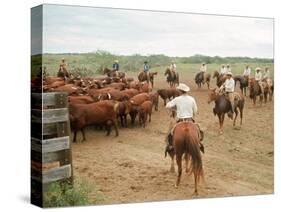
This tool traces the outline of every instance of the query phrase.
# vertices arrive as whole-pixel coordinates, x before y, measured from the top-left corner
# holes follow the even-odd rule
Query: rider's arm
[[[166,104],[166,108],[169,109],[170,109],[176,106],[176,104],[175,99],[174,99],[170,101]]]
[[[195,99],[193,102],[193,116],[195,116],[198,111],[198,109]]]

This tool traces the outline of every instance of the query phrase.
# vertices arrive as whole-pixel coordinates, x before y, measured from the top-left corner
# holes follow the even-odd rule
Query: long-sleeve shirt
[[[243,74],[243,76],[250,76],[251,74],[251,69],[249,68],[245,68]]]
[[[224,67],[220,69],[220,73],[222,74],[226,74],[226,68]]]
[[[197,112],[198,109],[197,106],[196,102],[194,98],[188,95],[183,95],[178,97],[177,97],[172,100],[166,104],[166,108],[171,108],[176,106],[177,116],[177,118],[181,119],[188,118],[193,118],[193,117]]]
[[[148,64],[144,64],[144,70],[145,72],[149,71],[149,65]]]
[[[118,71],[119,69],[119,64],[118,63],[114,63],[113,66],[113,70]]]
[[[261,81],[262,79],[262,73],[260,72],[256,72],[255,75],[255,80],[257,81]]]
[[[206,66],[201,66],[200,69],[201,72],[206,72],[207,70],[207,66],[205,65]]]
[[[226,66],[226,73],[229,72],[231,72],[231,68],[229,67],[227,68]]]
[[[265,71],[264,76],[263,74],[263,79],[270,78],[270,72],[269,71]]]
[[[176,71],[176,63],[175,65],[174,63],[170,65],[170,70]]]
[[[229,78],[231,79],[226,79],[225,84],[224,82],[225,91],[228,92],[234,92],[235,86],[235,82],[233,78]]]

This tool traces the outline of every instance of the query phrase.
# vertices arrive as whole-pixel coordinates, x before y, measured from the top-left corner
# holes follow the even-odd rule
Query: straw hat
[[[226,75],[233,76],[232,71],[231,73],[230,71],[226,73]]]
[[[115,63],[119,63],[119,61],[118,60],[114,60]]]
[[[255,69],[256,71],[261,70],[261,69],[262,68],[258,67]]]
[[[180,83],[179,86],[176,87],[176,89],[186,92],[190,91],[190,89],[186,84],[182,83]]]

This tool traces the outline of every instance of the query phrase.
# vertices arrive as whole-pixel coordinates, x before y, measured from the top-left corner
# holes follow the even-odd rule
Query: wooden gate
[[[67,93],[57,92],[52,93],[32,93],[31,96],[31,168],[31,202],[41,207],[43,203],[43,193],[48,190],[48,185],[52,182],[59,181],[66,181],[72,184],[73,182],[73,172],[71,148],[71,141],[70,134],[71,136],[68,107]]]

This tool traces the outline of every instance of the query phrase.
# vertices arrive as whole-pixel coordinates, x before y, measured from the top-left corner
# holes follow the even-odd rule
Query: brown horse
[[[245,97],[246,95],[246,90],[248,86],[249,77],[245,76],[237,75],[238,76],[234,76],[233,78],[235,82],[235,86],[238,81],[240,85],[241,94],[242,93]]]
[[[218,94],[220,93],[216,92],[216,88],[214,89],[210,89],[208,93],[209,98],[208,100],[208,104],[212,102],[213,101],[215,101],[215,106],[213,109],[213,113],[218,116],[220,125],[219,132],[221,135],[223,132],[223,126],[225,114],[231,111],[231,104],[230,102],[224,94]],[[235,97],[234,111],[235,115],[235,117],[233,121],[233,126],[237,125],[236,124],[236,120],[239,112],[240,112],[240,127],[242,126],[243,112],[245,102],[244,99],[243,95],[238,95]],[[238,98],[237,96],[238,96],[240,97]]]
[[[158,72],[148,72],[149,76],[148,78],[147,74],[148,73],[146,73],[143,71],[139,73],[138,76],[138,80],[141,82],[147,81],[148,84],[150,82],[153,89],[154,83],[154,76],[157,75]]]
[[[182,171],[182,159],[183,154],[186,162],[186,173],[191,174],[192,172],[194,176],[195,186],[194,194],[197,195],[198,193],[197,185],[200,180],[200,178],[204,178],[203,168],[203,164],[200,149],[200,140],[198,132],[198,127],[192,122],[180,122],[175,126],[173,136],[173,145],[174,151],[173,155],[175,155],[178,168],[178,174],[176,182],[175,187],[179,187]],[[190,168],[188,165],[190,160]]]
[[[204,73],[202,72],[200,72],[196,74],[195,79],[195,83],[197,84],[198,88],[201,88],[202,84],[204,85],[206,83],[209,90],[209,88],[211,78],[211,74],[207,73],[205,75],[205,81],[204,78]]]
[[[166,79],[170,86],[171,87],[175,87],[176,84],[179,85],[179,74],[176,72],[172,72],[174,71],[170,70],[170,68],[167,68],[165,72],[164,71],[164,76],[168,75],[167,76],[167,78]]]
[[[118,71],[118,75],[117,77],[116,71],[110,69],[105,67],[103,70],[103,74],[105,74],[109,77],[114,77],[125,78],[126,74],[124,72]]]
[[[263,82],[267,85],[264,88],[264,95],[262,95],[262,92],[260,87],[258,83],[255,79],[256,78],[250,78],[249,81],[249,85],[250,97],[253,101],[253,104],[256,105],[257,96],[258,98],[259,96],[260,104],[261,106],[262,104],[262,102],[266,103],[267,101],[267,97],[269,92],[269,88],[267,84],[265,83],[267,82]]]
[[[226,79],[226,76],[225,75],[221,75],[218,71],[215,70],[213,74],[213,77],[211,78],[216,78],[217,81],[216,84],[219,88],[225,81]]]

